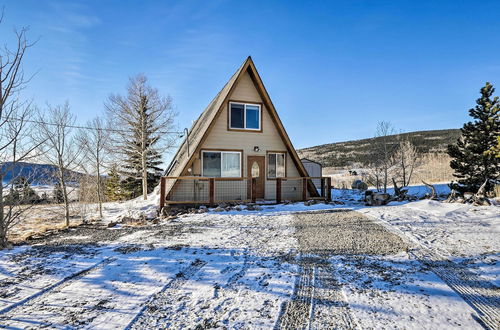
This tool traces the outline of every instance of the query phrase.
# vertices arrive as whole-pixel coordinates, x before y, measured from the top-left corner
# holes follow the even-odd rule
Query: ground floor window
[[[209,177],[241,177],[241,152],[217,151],[202,151],[202,176]]]
[[[285,167],[286,153],[268,153],[268,178],[278,178],[285,177]]]

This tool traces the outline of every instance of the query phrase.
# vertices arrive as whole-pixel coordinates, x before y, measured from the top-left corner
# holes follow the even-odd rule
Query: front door
[[[256,178],[256,199],[264,199],[264,195],[265,191],[264,189],[265,185],[265,156],[247,156],[247,176],[250,178]],[[249,196],[250,199],[250,193]]]

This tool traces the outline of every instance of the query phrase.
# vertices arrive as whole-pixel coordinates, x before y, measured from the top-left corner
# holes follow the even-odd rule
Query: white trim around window
[[[262,127],[262,111],[261,106],[260,104],[250,103],[233,102],[229,102],[228,110],[229,116],[229,129],[238,130],[261,131]],[[231,118],[232,109],[231,104],[243,106],[243,127],[234,127],[230,124],[232,123]],[[258,118],[257,120],[258,124],[258,128],[248,128],[247,125],[247,111],[254,111],[254,109],[249,109],[249,107],[257,107],[258,109]]]
[[[201,175],[204,177],[242,177],[242,153],[237,151],[230,151],[208,150],[202,150],[201,155]],[[213,169],[212,173],[205,173],[204,162],[204,155],[208,153],[220,154],[220,161],[218,165],[219,167]],[[237,155],[238,159],[238,165],[236,168],[235,163],[231,163],[231,159],[233,155]],[[214,173],[218,171],[220,173]],[[213,162],[216,163],[217,161]]]

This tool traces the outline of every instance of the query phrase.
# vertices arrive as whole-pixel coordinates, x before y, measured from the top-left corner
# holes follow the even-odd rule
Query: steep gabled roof
[[[294,148],[288,136],[280,119],[259,75],[251,57],[249,56],[233,75],[222,89],[211,102],[192,126],[187,137],[180,146],[168,169],[167,175],[173,177],[182,176],[186,168],[189,168],[194,160],[194,156],[199,150],[203,142],[208,135],[215,120],[222,111],[225,104],[234,88],[245,72],[248,72],[268,111],[283,141],[289,152],[291,157],[301,176],[307,176],[307,173]],[[188,153],[188,143],[189,145],[189,156]]]
[[[181,175],[189,158],[187,154],[188,144],[189,139],[190,156],[195,153],[192,151],[196,150],[204,134],[214,119],[219,109],[220,109],[238,77],[239,77],[245,66],[246,62],[244,62],[215,97],[192,125],[187,136],[178,149],[167,171],[166,175],[176,177]]]

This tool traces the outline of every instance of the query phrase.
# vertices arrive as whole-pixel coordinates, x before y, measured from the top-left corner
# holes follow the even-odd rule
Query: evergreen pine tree
[[[142,172],[142,161],[141,156],[138,152],[141,147],[139,142],[136,142],[125,147],[125,151],[128,156],[128,158],[121,172],[126,178],[121,185],[125,192],[127,192],[128,198],[135,198],[142,194],[141,178]],[[147,150],[146,157],[146,166],[148,170],[147,177],[147,189],[148,193],[151,193],[156,185],[158,185],[163,170],[159,167],[162,163],[161,156],[158,151],[154,149],[154,145],[158,142],[158,137],[153,137],[148,129],[148,136],[146,140],[147,145],[152,146]],[[146,118],[149,114],[145,114]]]
[[[16,179],[14,183],[14,187],[18,192],[21,204],[29,204],[38,203],[40,198],[39,197],[30,185],[30,181],[25,177],[21,176],[17,178]]]
[[[500,173],[500,158],[496,158],[494,154],[490,152],[497,144],[497,140],[500,135],[500,103],[498,97],[492,97],[495,90],[491,84],[487,82],[485,86],[481,89],[481,97],[476,100],[476,107],[469,110],[469,115],[476,120],[466,123],[461,130],[461,135],[456,144],[448,146],[448,153],[452,158],[450,164],[451,168],[455,170],[454,176],[459,178],[458,182],[465,186],[464,189],[474,192],[484,183],[486,179],[495,179],[499,177]],[[491,181],[487,186],[487,192],[493,188]]]
[[[171,98],[160,96],[158,90],[148,85],[145,75],[139,75],[130,79],[127,96],[111,95],[105,106],[112,126],[121,127],[121,131],[116,131],[113,137],[123,165],[120,169],[120,173],[126,177],[122,186],[128,197],[133,198],[142,194],[144,199],[147,199],[147,194],[151,192],[158,183],[163,170],[159,167],[162,163],[162,153],[174,146],[174,139],[170,133],[174,128],[174,118],[177,114],[173,111]]]
[[[105,196],[108,201],[117,201],[121,200],[125,197],[123,193],[121,183],[120,176],[118,172],[117,165],[113,164],[108,175],[105,182],[104,193]]]
[[[56,182],[55,186],[54,184],[53,195],[53,199],[55,203],[62,203],[64,200],[63,192],[61,184],[58,182]]]
[[[489,150],[488,151],[487,153],[494,156],[494,157],[499,158],[500,158],[500,136],[497,137],[497,142],[496,146],[495,146]]]
[[[7,205],[14,205],[19,204],[20,200],[20,195],[19,190],[18,190],[13,187],[11,187],[8,194],[4,195],[4,203]]]

